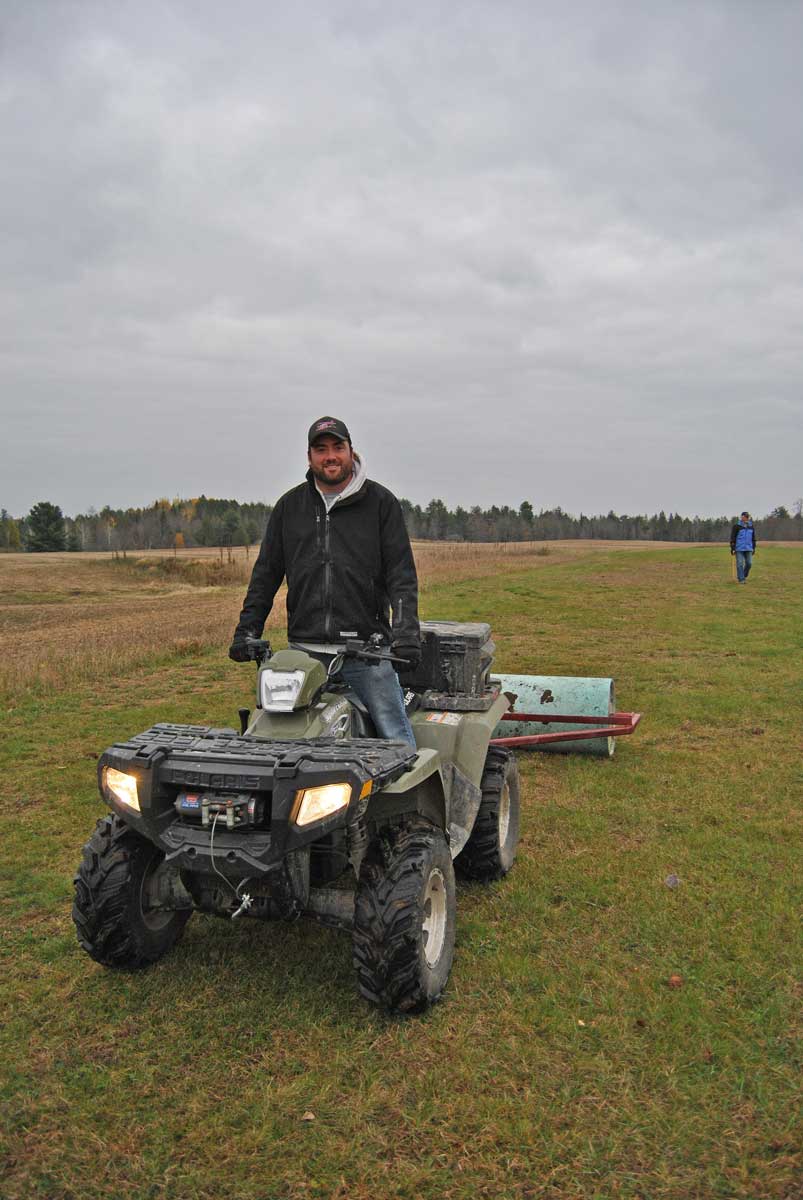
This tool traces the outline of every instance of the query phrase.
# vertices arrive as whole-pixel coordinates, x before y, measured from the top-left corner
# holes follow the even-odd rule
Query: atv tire
[[[511,868],[515,860],[520,828],[520,791],[518,767],[514,755],[505,749],[490,746],[488,752],[481,782],[482,800],[473,830],[464,848],[455,861],[456,870],[465,878],[481,881],[491,881],[503,877]]]
[[[438,1001],[448,981],[454,952],[456,903],[454,873],[450,852],[443,832],[426,822],[419,820],[401,827],[393,827],[370,845],[361,867],[356,897],[353,936],[353,960],[362,996],[394,1013],[419,1013]]]
[[[148,884],[164,856],[148,841],[130,829],[118,817],[109,815],[99,820],[90,839],[83,849],[82,860],[74,879],[75,891],[72,915],[80,945],[94,959],[105,966],[133,970],[147,967],[168,952],[180,938],[192,908],[173,910],[147,908]]]

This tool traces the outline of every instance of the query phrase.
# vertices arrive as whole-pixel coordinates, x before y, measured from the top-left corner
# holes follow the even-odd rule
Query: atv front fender
[[[439,753],[433,749],[419,749],[413,767],[384,788],[371,802],[367,816],[369,821],[384,821],[390,818],[414,813],[420,815],[442,830],[448,830],[448,807],[447,792]]]

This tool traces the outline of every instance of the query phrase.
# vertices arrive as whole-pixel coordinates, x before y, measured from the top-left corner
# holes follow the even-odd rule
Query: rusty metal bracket
[[[592,716],[561,714],[524,714],[516,712],[507,712],[502,716],[501,721],[531,722],[545,724],[567,724],[597,727],[592,730],[586,729],[492,738],[489,745],[500,747],[523,748],[557,742],[632,735],[641,719],[641,713],[620,712],[601,716]]]

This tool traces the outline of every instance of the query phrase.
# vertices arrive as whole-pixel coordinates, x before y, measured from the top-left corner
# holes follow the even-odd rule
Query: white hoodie
[[[316,488],[326,507],[327,514],[331,510],[335,503],[355,493],[366,480],[367,474],[364,462],[356,452],[353,456],[354,468],[352,478],[344,489],[339,492],[325,492],[321,490],[317,480],[315,480]]]

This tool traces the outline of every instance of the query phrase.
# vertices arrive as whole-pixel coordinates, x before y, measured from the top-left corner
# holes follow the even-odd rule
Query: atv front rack
[[[103,754],[100,766],[148,763],[168,760],[161,773],[172,767],[173,774],[168,782],[190,786],[205,785],[207,774],[229,773],[234,782],[222,786],[238,788],[237,774],[260,770],[268,777],[294,778],[306,768],[347,766],[356,764],[363,777],[382,787],[412,767],[416,752],[406,743],[367,738],[337,739],[329,737],[282,741],[243,736],[233,729],[160,723],[147,730],[111,747]],[[243,782],[243,791],[253,786]]]

